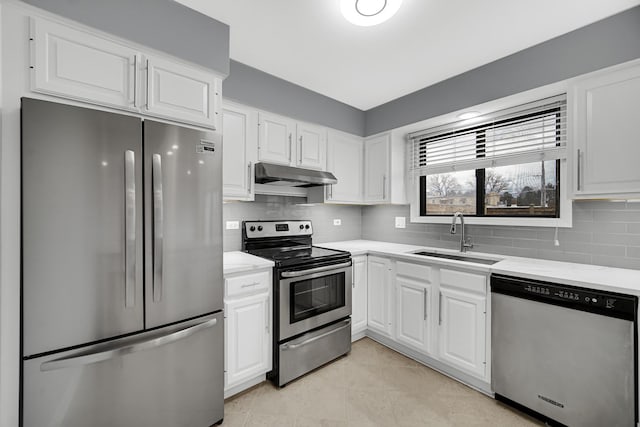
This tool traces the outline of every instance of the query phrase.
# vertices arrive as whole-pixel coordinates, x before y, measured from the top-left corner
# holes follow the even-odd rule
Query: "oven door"
[[[351,296],[352,286],[352,274],[351,261],[298,271],[280,271],[279,276],[279,342],[340,319],[350,316],[352,308]]]

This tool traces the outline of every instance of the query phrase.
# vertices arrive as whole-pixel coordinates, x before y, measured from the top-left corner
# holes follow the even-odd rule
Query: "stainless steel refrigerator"
[[[22,372],[21,424],[26,427],[209,426],[223,419],[223,346],[222,201],[221,148],[218,134],[128,116],[32,99],[22,98]]]

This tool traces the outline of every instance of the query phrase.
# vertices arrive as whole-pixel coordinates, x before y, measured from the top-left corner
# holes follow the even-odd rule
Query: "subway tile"
[[[582,242],[587,243],[592,241],[592,232],[584,232],[574,231],[570,229],[563,229],[558,231],[558,236],[560,241],[578,242]]]
[[[617,222],[640,223],[640,212],[636,211],[626,211],[622,210],[620,211],[594,211],[594,221],[599,222]]]
[[[634,258],[618,257],[603,255],[594,255],[592,261],[593,264],[597,265],[601,265],[611,267],[631,269],[640,269],[640,259]]]
[[[640,260],[640,247],[632,246],[630,246],[626,248],[626,256],[630,258],[639,258]],[[640,265],[637,267],[640,268]]]
[[[560,250],[559,248],[554,246],[554,241],[552,237],[548,239],[513,239],[513,247],[522,248],[544,249],[553,250]]]
[[[498,228],[494,229],[493,235],[496,237],[508,237],[520,239],[536,239],[538,234],[536,230],[528,229],[521,229],[517,227],[511,228]]]
[[[585,254],[565,252],[559,252],[542,250],[538,250],[537,253],[539,258],[557,261],[564,262],[591,264],[591,254]]]
[[[513,246],[513,239],[507,238],[490,237],[484,236],[479,236],[475,238],[471,241],[479,244],[484,244],[496,246],[510,247]]]
[[[599,201],[592,204],[591,209],[596,210],[607,210],[612,211],[619,210],[623,210],[627,209],[627,205],[626,201]]]
[[[640,246],[640,235],[636,235],[624,233],[615,233],[601,232],[593,233],[593,244],[611,244],[615,245],[636,246]]]
[[[640,223],[628,223],[627,225],[626,223],[627,233],[636,234],[640,234]]]

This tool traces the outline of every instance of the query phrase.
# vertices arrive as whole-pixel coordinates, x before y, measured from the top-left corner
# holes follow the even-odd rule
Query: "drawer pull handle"
[[[260,282],[252,282],[254,283],[246,284],[241,285],[241,288],[246,288],[260,285]]]

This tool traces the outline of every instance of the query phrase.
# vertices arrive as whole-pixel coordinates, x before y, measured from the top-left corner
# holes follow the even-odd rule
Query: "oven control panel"
[[[291,220],[289,221],[247,221],[243,222],[244,235],[248,238],[284,237],[289,236],[311,236],[313,233],[312,223],[308,220]]]

